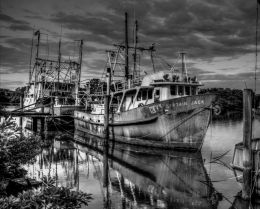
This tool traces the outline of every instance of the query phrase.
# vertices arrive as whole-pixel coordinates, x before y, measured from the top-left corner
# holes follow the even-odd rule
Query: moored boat
[[[190,83],[167,81],[164,80],[157,83],[153,81],[149,86],[142,86],[128,89],[116,92],[111,95],[110,109],[113,111],[110,115],[110,135],[115,141],[132,144],[145,145],[155,147],[189,149],[197,149],[201,148],[206,131],[210,121],[211,109],[211,105],[215,98],[214,95],[197,95],[198,83],[194,84]],[[104,106],[101,104],[95,104],[91,112],[85,111],[74,111],[75,128],[86,133],[102,137],[104,129]],[[185,89],[191,89],[195,89],[193,92],[189,91],[179,95]],[[176,89],[171,91],[174,87]]]
[[[164,69],[150,74],[137,77],[136,65],[135,61],[132,70],[129,69],[128,60],[128,44],[127,40],[125,46],[118,45],[118,49],[109,57],[111,74],[114,78],[116,64],[123,65],[116,60],[112,62],[113,58],[121,57],[117,54],[123,47],[125,54],[125,80],[121,82],[112,78],[112,84],[108,87],[112,90],[109,107],[110,111],[109,120],[109,128],[110,136],[113,140],[118,142],[153,147],[183,149],[192,149],[197,150],[201,148],[206,131],[210,121],[211,107],[215,99],[215,95],[198,95],[198,88],[203,85],[198,81],[196,76],[190,76],[187,72],[185,61],[185,53],[181,51],[181,70],[169,69]],[[103,137],[104,127],[104,92],[87,95],[88,100],[85,111],[79,110],[74,111],[74,118],[75,128],[84,133],[91,134],[96,136]],[[154,45],[147,50],[154,51]],[[136,52],[137,46],[134,47],[134,58]],[[140,50],[146,50],[144,47]]]
[[[32,44],[32,51],[36,50],[36,54],[30,58],[35,60],[32,69],[30,65],[29,76],[29,81],[25,92],[23,105],[25,110],[48,113],[57,116],[71,116],[74,110],[81,108],[79,91],[80,89],[81,65],[82,59],[82,53],[83,41],[80,41],[79,51],[79,55],[76,60],[66,59],[62,59],[61,50],[61,39],[59,42],[58,59],[52,59],[45,57],[39,53],[40,49],[41,34],[39,30],[33,35],[37,36],[37,42],[35,50]]]
[[[41,42],[41,34],[39,30],[34,33],[37,38],[36,49],[33,44],[34,38],[32,40],[31,57],[30,63],[34,61],[33,68],[30,64],[29,74],[29,81],[27,85],[23,100],[23,107],[17,110],[29,113],[34,114],[34,118],[28,117],[25,127],[36,132],[38,129],[42,131],[45,130],[56,130],[58,126],[62,126],[65,125],[70,127],[74,125],[72,116],[75,109],[83,109],[80,99],[80,83],[81,71],[82,53],[83,41],[79,41],[79,55],[71,59],[61,55],[61,39],[59,42],[58,58],[49,58],[49,53],[47,56],[41,53],[43,49],[40,50]],[[33,51],[37,51],[33,56]],[[37,119],[37,114],[39,115]]]

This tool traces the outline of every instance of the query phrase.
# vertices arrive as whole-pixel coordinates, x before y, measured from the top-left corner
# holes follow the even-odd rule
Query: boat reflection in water
[[[53,144],[44,150],[37,158],[36,163],[32,166],[28,166],[29,175],[40,179],[43,175],[52,177],[57,179],[57,185],[61,185],[69,187],[74,190],[79,190],[93,194],[94,199],[87,208],[104,208],[105,191],[109,191],[109,201],[111,208],[201,208],[217,208],[220,196],[214,189],[204,167],[203,160],[200,152],[193,153],[152,150],[147,151],[127,146],[114,146],[109,151],[109,155],[108,159],[109,169],[108,175],[109,179],[109,184],[108,188],[103,188],[102,180],[103,176],[102,161],[102,146],[96,141],[92,140],[92,146],[87,146],[74,142],[54,141]]]

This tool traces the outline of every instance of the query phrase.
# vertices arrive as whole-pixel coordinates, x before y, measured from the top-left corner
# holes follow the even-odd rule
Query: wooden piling
[[[23,103],[23,93],[21,93],[20,98],[20,107],[22,110],[23,111],[24,104]],[[22,128],[23,119],[22,116],[20,116],[19,121],[19,126]]]
[[[251,195],[252,179],[252,149],[251,145],[252,133],[252,105],[253,93],[251,89],[244,89],[243,94],[243,168],[244,166],[243,175],[243,179],[242,198],[245,199],[250,199]]]
[[[104,116],[104,135],[103,152],[103,187],[107,187],[108,185],[108,159],[109,141],[109,106],[110,92],[111,74],[111,69],[109,68],[107,68],[107,72],[106,76],[107,82],[107,89],[105,97],[104,106],[104,111],[105,109]]]

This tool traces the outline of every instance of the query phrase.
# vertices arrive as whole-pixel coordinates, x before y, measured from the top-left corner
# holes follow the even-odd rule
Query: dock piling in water
[[[109,68],[107,68],[107,72],[106,76],[107,82],[107,89],[105,97],[104,106],[105,111],[104,118],[104,135],[103,152],[103,187],[107,187],[108,185],[108,159],[109,141],[109,103],[110,91],[111,73],[111,69]]]
[[[244,166],[243,174],[243,179],[242,198],[245,199],[250,199],[251,194],[252,178],[252,147],[251,143],[252,139],[252,105],[253,93],[251,89],[244,89],[243,94],[243,168]]]

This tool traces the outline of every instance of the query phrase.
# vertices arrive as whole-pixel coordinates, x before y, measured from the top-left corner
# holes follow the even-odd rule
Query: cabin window
[[[113,96],[111,104],[111,109],[112,107],[113,111],[117,111],[118,108],[122,99],[123,95],[123,93],[119,93],[121,94],[117,94]]]
[[[132,89],[134,90],[128,91],[126,92],[124,98],[123,102],[122,103],[121,111],[125,111],[132,107],[136,93],[136,89]]]
[[[170,91],[171,95],[176,95],[176,86],[170,86]]]
[[[155,101],[159,101],[160,97],[160,90],[158,89],[156,89],[154,93],[154,99]]]
[[[185,89],[185,91],[186,95],[190,95],[190,86],[186,86]]]
[[[146,100],[147,98],[147,89],[143,89],[142,92],[142,100]]]
[[[183,86],[179,86],[178,91],[178,95],[183,95],[184,94],[184,90]]]
[[[152,99],[153,97],[152,98],[153,89],[148,89],[148,99]]]
[[[122,95],[118,95],[116,96],[117,102],[118,106],[119,105],[121,101],[122,97]]]
[[[126,95],[123,100],[122,104],[120,108],[120,111],[126,111]]]
[[[142,93],[140,89],[137,96],[137,101],[141,101]]]
[[[196,87],[192,87],[192,95],[196,95]]]

